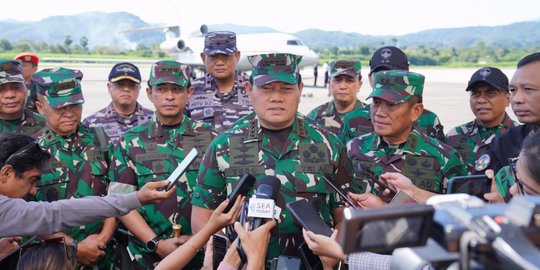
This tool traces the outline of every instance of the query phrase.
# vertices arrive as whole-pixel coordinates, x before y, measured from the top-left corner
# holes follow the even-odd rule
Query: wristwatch
[[[74,254],[78,253],[77,252],[78,240],[77,242],[74,238],[72,241],[72,242],[67,245],[69,247],[73,250]]]
[[[151,251],[152,252],[156,251],[158,244],[159,241],[161,237],[160,236],[156,236],[147,242],[146,245],[147,250]]]

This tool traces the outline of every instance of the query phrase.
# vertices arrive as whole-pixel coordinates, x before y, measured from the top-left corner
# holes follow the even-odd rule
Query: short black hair
[[[9,132],[0,134],[0,162],[1,166],[11,165],[15,171],[15,175],[20,178],[24,172],[36,168],[41,169],[45,163],[49,160],[50,156],[48,152],[39,147],[33,138],[25,134]],[[17,152],[24,147],[30,147],[22,152]],[[35,143],[35,147],[31,145]]]
[[[520,68],[525,65],[535,62],[540,61],[540,52],[537,52],[526,56],[519,61],[517,65],[517,68]]]
[[[300,85],[302,81],[302,77],[300,73],[298,73],[297,78],[298,82],[297,85]],[[251,74],[249,78],[249,82],[252,86],[253,84],[253,77]]]
[[[536,183],[540,184],[540,166],[538,166],[540,159],[540,132],[536,132],[530,135],[524,140],[520,154],[523,159],[524,164],[530,175],[536,182]]]

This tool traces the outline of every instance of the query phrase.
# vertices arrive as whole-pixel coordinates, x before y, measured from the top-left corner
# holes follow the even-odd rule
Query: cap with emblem
[[[80,80],[82,79],[83,74],[80,70],[70,69],[59,67],[61,68],[45,69],[34,74],[38,77],[37,84],[38,82],[38,90],[39,94],[45,96],[50,106],[57,109],[70,105],[79,104],[83,104],[84,102]]]
[[[237,51],[236,42],[236,35],[234,32],[226,31],[215,31],[213,32],[209,32],[205,34],[204,45],[205,46],[204,50],[204,54],[207,55],[221,54],[232,55]]]
[[[509,82],[508,78],[500,69],[492,67],[483,67],[474,73],[469,81],[467,86],[466,91],[472,90],[477,83],[483,82],[491,86],[500,91],[509,91]]]
[[[377,97],[394,104],[397,104],[405,102],[413,96],[422,96],[424,80],[425,80],[424,75],[412,72],[397,70],[389,70],[375,73],[374,78],[374,89],[368,98]]]
[[[342,74],[357,78],[359,77],[361,70],[361,65],[360,61],[356,60],[335,60],[337,61],[332,61],[330,64],[330,77],[334,77]]]
[[[252,73],[254,85],[259,87],[275,81],[282,82],[289,84],[298,84],[299,80],[299,64],[303,56],[299,56],[291,54],[262,54],[258,55],[248,56],[248,60],[252,65]]]
[[[130,63],[126,62],[122,63],[119,63],[113,66],[113,67],[110,72],[108,79],[111,82],[116,82],[125,79],[127,79],[137,83],[141,83],[141,76],[138,67]]]
[[[153,64],[151,68],[150,76],[147,84],[151,87],[157,85],[167,83],[175,84],[184,87],[188,85],[190,81],[189,78],[190,70],[189,66],[173,60],[166,60],[162,61],[159,61]]]
[[[374,72],[384,70],[409,70],[409,63],[407,55],[400,49],[396,47],[392,46],[385,46],[375,51],[369,63],[370,65],[370,71],[369,76]]]
[[[19,61],[8,59],[0,59],[0,85],[1,85],[12,82],[17,82],[24,83],[24,77],[23,77],[21,64]]]
[[[35,54],[30,52],[23,52],[19,54],[13,59],[17,60],[21,60],[19,61],[31,63],[35,65],[38,65],[39,61],[39,57]]]

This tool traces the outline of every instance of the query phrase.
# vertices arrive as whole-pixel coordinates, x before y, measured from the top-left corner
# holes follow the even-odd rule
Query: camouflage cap
[[[474,85],[480,82],[483,82],[491,86],[500,91],[504,91],[509,92],[509,82],[508,78],[500,69],[492,67],[483,67],[475,72],[471,77],[468,83],[466,90],[467,91],[474,89]]]
[[[232,55],[237,51],[236,42],[236,35],[234,32],[226,31],[216,31],[205,34],[204,46],[205,46],[204,50],[204,54],[207,55],[221,54]]]
[[[0,59],[0,85],[1,85],[12,82],[16,82],[25,83],[24,78],[22,73],[22,69],[21,62],[19,61],[8,59]]]
[[[248,60],[252,65],[252,74],[254,85],[259,87],[275,81],[283,82],[289,84],[298,84],[299,80],[299,64],[303,56],[299,56],[291,54],[279,54],[264,54],[248,56]]]
[[[370,61],[370,75],[375,72],[383,70],[409,70],[409,63],[407,55],[400,49],[396,47],[392,46],[387,46],[380,48],[374,52]]]
[[[413,96],[422,96],[423,88],[425,77],[421,74],[412,72],[397,70],[389,70],[375,73],[374,78],[374,88],[372,92],[368,97],[369,98],[377,97],[394,104],[397,104],[405,102]]]
[[[330,77],[333,77],[344,74],[352,77],[357,78],[359,77],[361,70],[361,65],[360,61],[356,60],[335,60],[337,61],[332,61],[330,64]]]
[[[160,84],[169,83],[178,85],[182,87],[188,86],[190,82],[189,78],[190,70],[189,66],[173,60],[166,60],[162,61],[158,61],[152,65],[148,83],[149,87],[155,86]]]
[[[82,80],[83,74],[80,70],[70,69],[59,67],[61,68],[44,69],[36,73],[39,94],[45,96],[50,106],[57,109],[70,105],[79,104],[83,104],[84,100],[80,81]]]

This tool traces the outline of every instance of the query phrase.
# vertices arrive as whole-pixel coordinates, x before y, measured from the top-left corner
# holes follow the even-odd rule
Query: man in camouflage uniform
[[[34,75],[38,70],[39,58],[37,55],[31,52],[23,52],[14,57],[14,60],[18,60],[21,61],[22,68],[22,72],[24,77],[26,87],[29,92],[27,96],[26,108],[31,111],[37,113],[37,109],[35,103],[37,100],[37,90],[36,85],[39,78]]]
[[[353,189],[357,193],[365,192],[363,180],[375,178],[386,172],[398,172],[406,176],[419,188],[436,193],[444,193],[447,180],[456,175],[465,175],[465,169],[457,151],[419,131],[413,124],[421,114],[423,109],[423,104],[419,102],[423,91],[424,75],[405,71],[391,70],[376,73],[374,77],[374,89],[368,98],[373,98],[370,109],[374,132],[350,140],[347,144],[348,155],[352,161],[357,173]]]
[[[131,256],[134,269],[152,269],[164,257],[186,242],[192,234],[190,222],[191,218],[191,189],[195,184],[198,167],[204,151],[217,134],[209,124],[193,121],[182,113],[192,92],[189,79],[190,70],[187,66],[175,61],[159,61],[152,66],[146,94],[155,106],[157,112],[147,123],[137,126],[125,133],[120,142],[119,147],[115,150],[112,161],[115,166],[111,168],[110,175],[112,180],[109,193],[128,193],[139,189],[147,182],[167,179],[192,148],[197,148],[201,153],[196,162],[190,166],[187,172],[178,182],[176,191],[177,195],[153,205],[148,205],[133,211],[121,218],[122,223],[135,235],[130,240],[128,247]],[[199,269],[202,264],[202,253],[185,269]],[[173,237],[172,224],[181,224],[181,238]],[[153,240],[157,245],[156,250],[151,250],[146,244]]]
[[[25,105],[28,93],[25,83],[20,62],[15,60],[0,59],[0,132],[17,132],[31,135],[41,129],[45,124],[44,117],[29,110],[25,109]]]
[[[250,173],[260,181],[265,175],[274,175],[282,182],[276,203],[281,209],[278,228],[273,229],[267,255],[267,268],[271,259],[283,254],[298,256],[297,248],[302,241],[301,229],[295,222],[293,217],[285,204],[301,198],[307,199],[320,213],[322,218],[331,226],[337,226],[342,220],[343,203],[337,195],[326,183],[324,177],[340,186],[348,185],[352,175],[352,168],[343,146],[336,135],[315,124],[297,112],[303,86],[298,68],[301,57],[289,54],[262,54],[248,57],[253,66],[250,85],[247,89],[254,111],[231,129],[212,141],[203,159],[192,198],[193,208],[192,223],[195,231],[200,230],[208,220],[214,209],[228,196],[243,174]]]
[[[98,195],[106,195],[108,183],[107,175],[110,156],[109,141],[102,129],[92,129],[81,124],[82,108],[84,101],[80,81],[83,75],[80,71],[62,68],[43,70],[35,74],[43,79],[39,86],[37,106],[39,112],[45,116],[46,122],[46,127],[33,135],[38,141],[41,147],[49,152],[51,156],[43,169],[40,186],[37,196],[37,200],[53,201],[61,199],[77,198]],[[108,218],[104,220],[84,225],[62,233],[68,243],[77,248],[77,258],[80,264],[91,265],[100,269],[112,269],[114,260],[114,255],[110,241],[116,228],[116,218]]]
[[[466,165],[468,174],[482,174],[489,164],[485,162],[487,157],[480,158],[487,150],[487,146],[495,136],[504,133],[510,128],[519,125],[514,121],[512,121],[505,111],[510,102],[510,96],[508,88],[508,77],[500,70],[493,67],[485,67],[476,71],[472,76],[465,91],[470,91],[470,106],[472,111],[475,116],[474,120],[465,124],[456,127],[449,131],[446,136],[446,143],[455,149],[459,152],[463,161]]]
[[[340,134],[343,123],[343,119],[348,112],[366,106],[361,101],[357,99],[357,95],[362,85],[361,64],[359,60],[338,60],[330,63],[330,73],[329,90],[333,96],[333,100],[317,107],[308,113],[307,117],[315,120],[320,125],[335,134]]]
[[[386,46],[377,50],[372,56],[370,63],[369,83],[373,88],[373,77],[376,72],[387,70],[400,70],[409,71],[409,63],[408,58],[404,52],[396,47],[390,46]],[[354,110],[347,114],[343,121],[343,132],[340,137],[344,143],[355,137],[372,132],[373,128],[370,117],[370,106],[368,104],[362,108]],[[436,114],[424,108],[421,116],[418,119],[415,124],[420,131],[442,142],[445,140],[444,136],[443,127],[439,119]]]
[[[114,144],[118,143],[120,136],[126,132],[127,130],[148,120],[153,114],[152,110],[147,109],[137,102],[141,86],[141,76],[138,67],[130,63],[125,62],[114,65],[110,72],[107,85],[112,101],[107,107],[92,114],[84,119],[83,123],[89,127],[100,126],[104,129],[110,139]]]
[[[190,118],[197,121],[203,121],[212,125],[220,134],[231,128],[234,122],[252,112],[252,107],[246,92],[246,84],[248,77],[236,71],[236,66],[240,58],[240,53],[237,49],[236,44],[236,37],[235,33],[226,31],[219,31],[217,32],[210,32],[205,35],[205,50],[200,54],[207,71],[207,75],[194,81],[193,86],[194,92],[189,101],[186,111]]]

